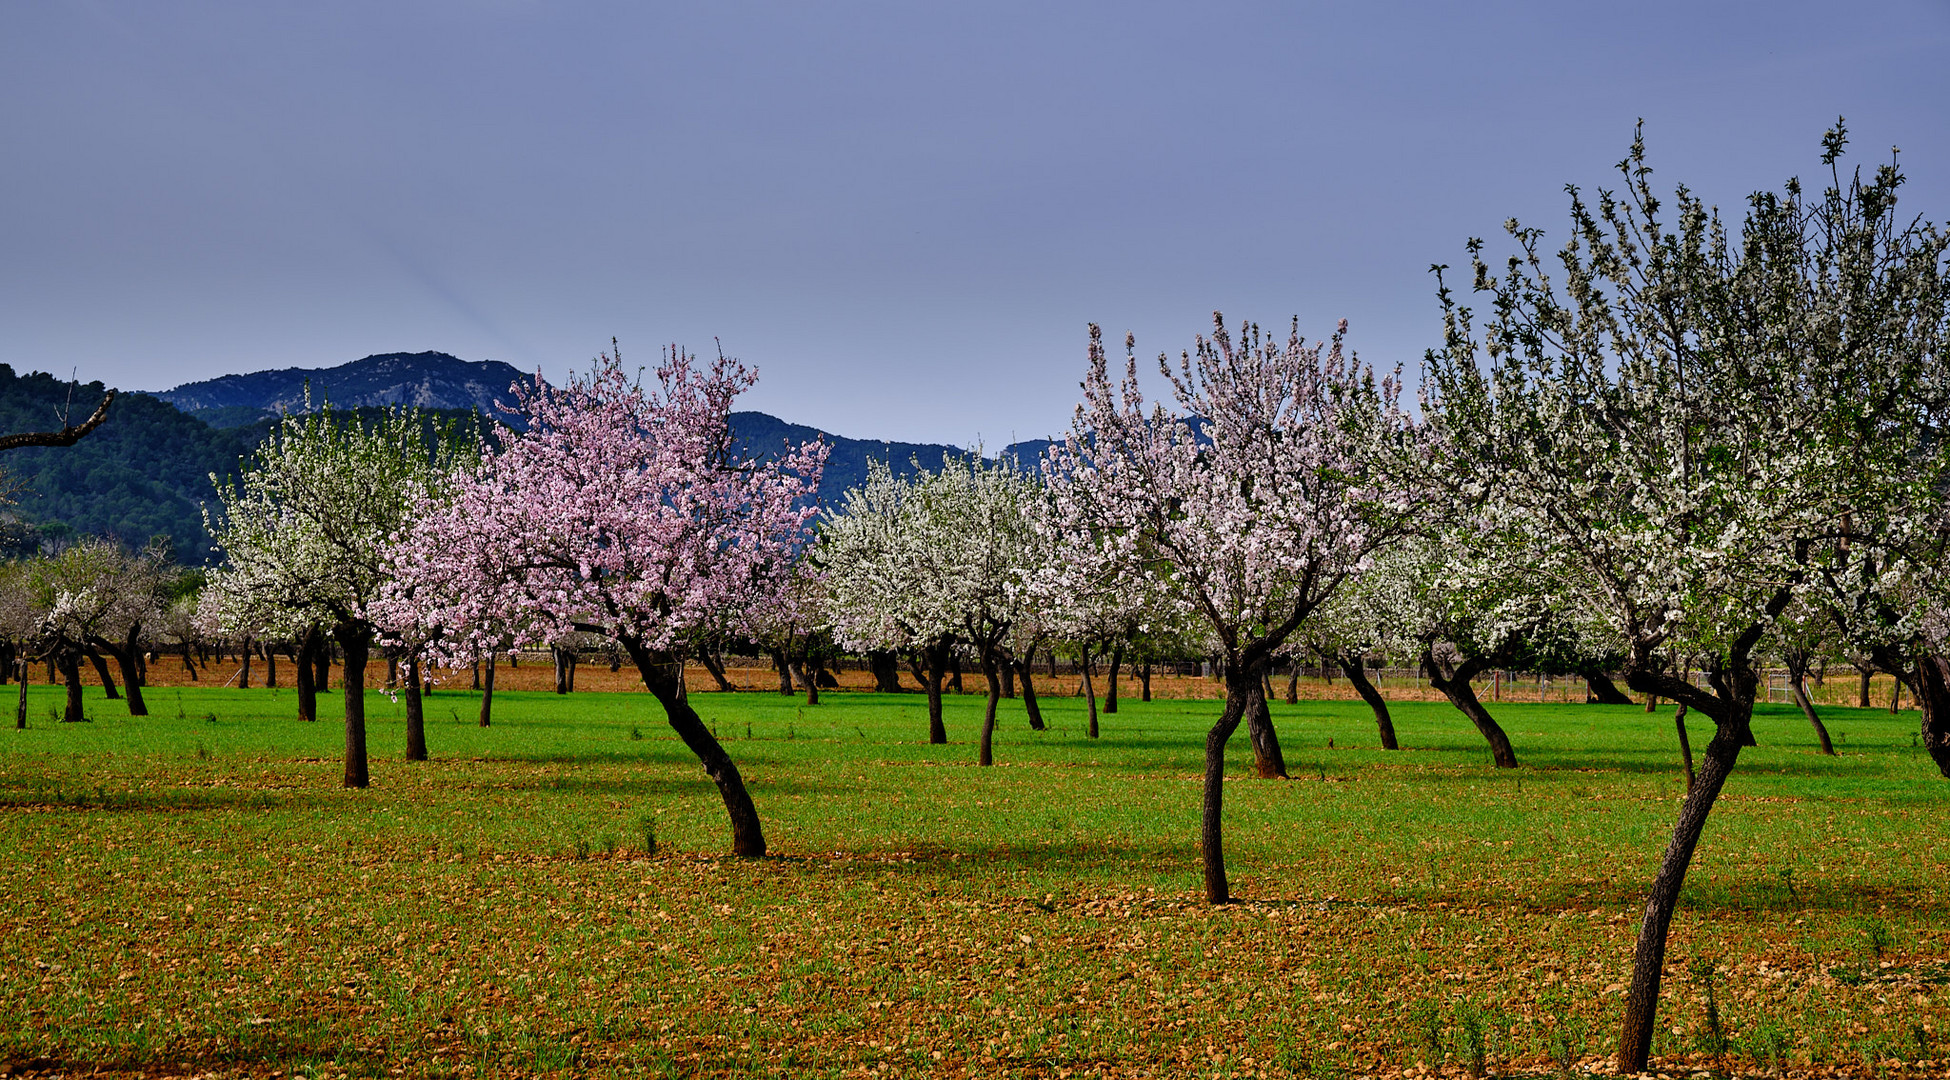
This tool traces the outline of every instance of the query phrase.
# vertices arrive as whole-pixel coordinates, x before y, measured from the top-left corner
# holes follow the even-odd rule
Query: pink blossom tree
[[[1230,900],[1220,831],[1226,745],[1236,726],[1263,711],[1266,668],[1284,644],[1378,548],[1396,536],[1408,501],[1369,488],[1364,479],[1372,449],[1407,433],[1394,378],[1380,381],[1341,350],[1344,323],[1328,348],[1303,342],[1296,323],[1284,342],[1247,323],[1236,339],[1216,314],[1213,335],[1182,356],[1176,371],[1164,355],[1158,365],[1171,384],[1176,408],[1148,407],[1138,384],[1133,340],[1128,337],[1126,374],[1113,385],[1099,328],[1091,327],[1090,365],[1069,434],[1046,458],[1045,470],[1059,527],[1081,542],[1066,561],[1082,591],[1134,574],[1173,597],[1203,622],[1225,664],[1225,707],[1206,738],[1202,839],[1206,896],[1214,904]]]
[[[415,583],[414,592],[395,594],[392,620],[444,628],[429,647],[441,659],[457,665],[516,643],[543,644],[574,632],[599,633],[617,641],[666,711],[670,724],[718,787],[731,822],[734,854],[760,857],[767,850],[759,818],[736,765],[686,700],[681,687],[681,653],[690,636],[763,614],[777,600],[794,552],[802,544],[826,450],[809,443],[769,461],[742,460],[735,452],[728,422],[731,401],[755,382],[756,372],[722,355],[702,370],[686,352],[667,350],[649,386],[627,373],[614,351],[599,357],[592,372],[558,389],[514,387],[525,430],[501,432],[501,448],[483,448],[479,462],[455,478],[453,489],[396,541],[396,579]]]

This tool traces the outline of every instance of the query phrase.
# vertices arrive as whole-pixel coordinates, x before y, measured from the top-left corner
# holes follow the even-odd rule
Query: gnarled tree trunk
[[[369,784],[368,759],[366,741],[364,687],[372,633],[370,629],[354,624],[343,624],[334,629],[334,636],[344,651],[344,665],[342,678],[345,730],[345,760],[342,786],[350,788],[366,788]]]
[[[103,685],[107,700],[120,700],[120,695],[105,659],[97,649],[89,648],[84,651],[88,659],[97,672],[99,679]]]
[[[1266,691],[1267,679],[1263,669],[1246,674],[1258,684],[1258,692],[1254,695],[1257,705],[1246,714],[1249,738],[1254,751],[1256,775],[1260,778],[1287,778],[1287,771],[1278,737],[1271,718]],[[1228,680],[1233,672],[1228,668]]]
[[[1362,654],[1350,652],[1337,655],[1335,661],[1375,716],[1381,745],[1386,750],[1398,750],[1399,746],[1386,700],[1382,696],[1365,673],[1365,658]]]
[[[743,857],[762,857],[766,852],[766,844],[758,815],[737,767],[679,691],[678,681],[681,662],[674,653],[648,650],[636,638],[624,637],[619,639],[638,670],[645,685],[665,709],[671,727],[699,761],[718,788],[732,827],[732,854]]]
[[[711,676],[720,692],[734,692],[736,688],[727,678],[723,663],[716,657],[710,649],[698,649],[697,658]]]
[[[1469,658],[1448,669],[1436,659],[1432,649],[1425,649],[1423,661],[1428,673],[1431,686],[1444,694],[1478,729],[1490,746],[1495,766],[1499,768],[1515,768],[1519,764],[1506,734],[1475,695],[1471,682],[1474,677],[1492,666],[1492,661],[1484,658]]]
[[[1201,844],[1206,900],[1212,904],[1227,904],[1231,900],[1224,856],[1222,824],[1223,791],[1226,744],[1244,717],[1260,708],[1261,682],[1256,674],[1229,670],[1226,680],[1227,695],[1221,717],[1207,733],[1205,747],[1205,765],[1202,796]]]
[[[1041,714],[1033,683],[1033,649],[1031,654],[1012,662],[1016,668],[1021,683],[1021,696],[1030,727],[1034,730],[1045,730],[1046,725]]]
[[[1915,695],[1921,714],[1921,743],[1945,778],[1950,778],[1950,659],[1936,655],[1925,655],[1917,663]]]
[[[1623,693],[1605,672],[1592,671],[1584,675],[1592,698],[1599,704],[1622,705],[1630,705],[1635,704],[1630,697]]]
[[[898,693],[902,692],[899,680],[899,667],[897,654],[890,650],[873,650],[867,654],[871,672],[875,681],[875,693]]]

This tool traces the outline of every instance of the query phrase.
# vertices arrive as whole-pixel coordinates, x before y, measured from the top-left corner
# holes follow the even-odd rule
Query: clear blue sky
[[[1737,212],[1747,191],[1816,172],[1820,133],[1841,113],[1850,119],[1855,161],[1871,166],[1902,147],[1909,211],[1950,219],[1950,3],[1329,4],[941,3],[183,2],[71,0],[0,6],[0,362],[141,389],[264,367],[335,365],[374,352],[433,349],[564,375],[618,336],[628,358],[649,361],[666,341],[710,352],[714,335],[762,372],[745,405],[850,436],[996,445],[1061,430],[1074,403],[1089,321],[1137,333],[1141,353],[1183,349],[1215,310],[1324,335],[1343,316],[1364,359],[1412,366],[1439,330],[1428,264],[1459,261],[1468,235],[1494,236],[1513,214],[1563,236],[1566,182],[1607,186],[1641,116],[1657,173]]]

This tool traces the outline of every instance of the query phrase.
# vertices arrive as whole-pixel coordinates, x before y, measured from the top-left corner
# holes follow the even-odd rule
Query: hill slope
[[[184,384],[152,395],[216,426],[237,426],[288,411],[302,411],[307,382],[315,400],[328,400],[337,407],[408,405],[441,410],[476,410],[494,416],[496,402],[512,403],[511,384],[534,377],[500,361],[466,361],[441,352],[375,354],[337,367],[313,369],[291,368],[251,372]]]

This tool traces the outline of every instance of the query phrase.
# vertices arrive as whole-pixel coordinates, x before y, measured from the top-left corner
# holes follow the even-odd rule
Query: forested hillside
[[[135,546],[166,536],[178,560],[197,565],[216,558],[203,527],[200,506],[214,496],[209,474],[230,475],[276,425],[256,398],[210,409],[208,422],[152,395],[134,392],[119,394],[103,426],[71,448],[24,448],[0,458],[0,466],[14,490],[15,505],[7,509],[0,544],[13,552],[76,536],[105,535]],[[834,506],[846,489],[864,483],[869,460],[887,460],[897,473],[906,473],[916,459],[925,468],[938,471],[944,458],[966,452],[950,445],[879,442],[838,437],[759,412],[739,412],[730,421],[744,451],[760,455],[823,436],[832,447],[821,501]],[[70,400],[78,416],[87,414],[105,391],[101,383],[72,384],[44,373],[19,374],[0,363],[0,432],[58,429]],[[467,410],[437,409],[426,412],[430,422],[472,419]],[[1031,459],[1042,444],[1018,444]],[[414,382],[411,372],[394,374],[404,382]],[[280,389],[289,380],[273,380]]]

